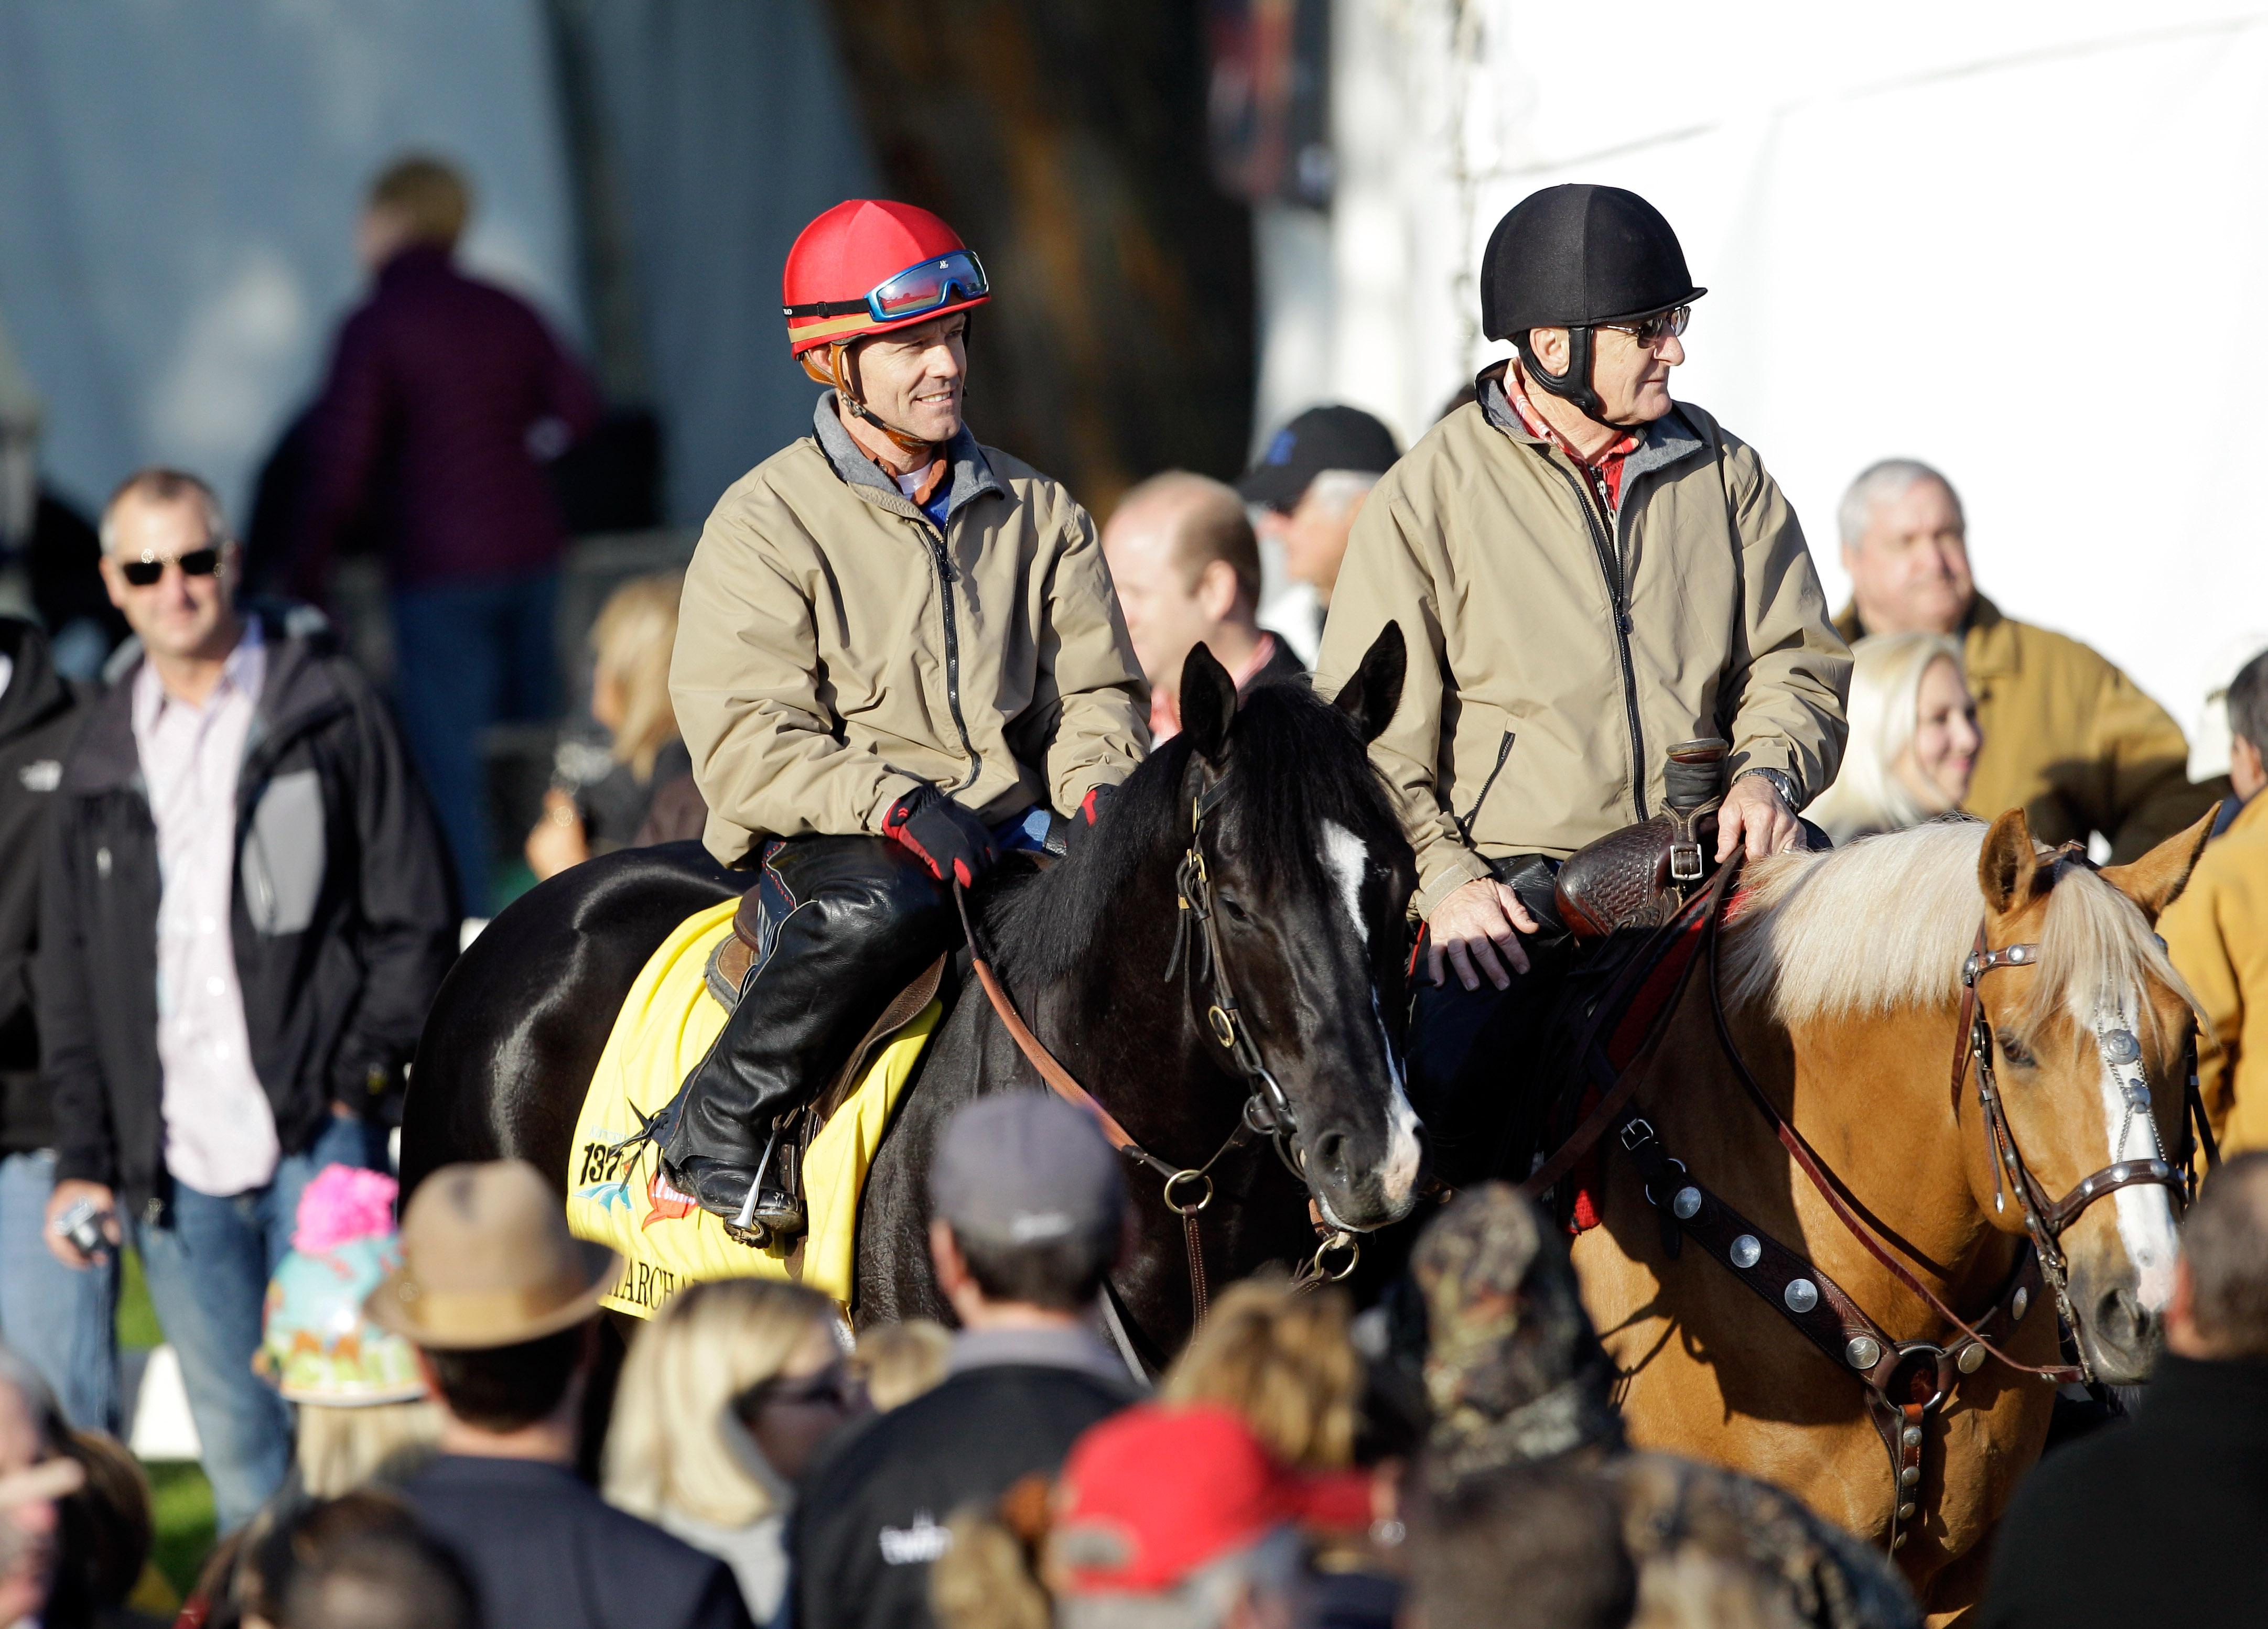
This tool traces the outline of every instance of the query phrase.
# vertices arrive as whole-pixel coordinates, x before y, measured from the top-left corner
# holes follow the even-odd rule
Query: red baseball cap
[[[1222,1406],[1143,1405],[1091,1427],[1073,1446],[1059,1480],[1049,1545],[1062,1589],[1072,1594],[1154,1593],[1174,1588],[1197,1569],[1286,1523],[1359,1531],[1372,1521],[1370,1479],[1358,1471],[1306,1473],[1278,1464],[1239,1415]]]

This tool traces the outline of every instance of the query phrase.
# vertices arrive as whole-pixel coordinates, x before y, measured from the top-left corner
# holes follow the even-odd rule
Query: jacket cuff
[[[1480,855],[1462,845],[1445,842],[1421,863],[1422,882],[1412,901],[1421,919],[1428,921],[1446,899],[1457,889],[1471,882],[1492,878],[1495,874]]]
[[[54,1179],[57,1182],[70,1180],[92,1182],[116,1190],[118,1184],[114,1163],[94,1149],[58,1148]]]
[[[1725,785],[1728,790],[1732,783],[1747,771],[1769,769],[1786,776],[1795,789],[1797,798],[1790,806],[1790,812],[1797,812],[1808,803],[1814,795],[1813,789],[1807,786],[1792,748],[1783,741],[1766,737],[1743,743],[1730,755]]]

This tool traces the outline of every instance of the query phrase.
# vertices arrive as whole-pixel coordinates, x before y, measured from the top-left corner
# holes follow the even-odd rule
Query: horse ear
[[[1238,701],[1235,682],[1202,642],[1192,648],[1184,662],[1180,686],[1180,707],[1183,733],[1190,737],[1194,750],[1216,767],[1219,763]]]
[[[1366,745],[1373,741],[1386,730],[1398,707],[1407,668],[1406,643],[1398,622],[1389,620],[1381,630],[1355,672],[1340,689],[1333,704],[1353,722]]]
[[[2154,927],[2163,910],[2180,896],[2215,826],[2222,805],[2218,802],[2199,821],[2157,846],[2139,859],[2126,864],[2105,867],[2100,874],[2137,905]]]
[[[2022,809],[2012,808],[1993,822],[1984,840],[1979,861],[1979,885],[1988,906],[1995,914],[2005,916],[2021,910],[2052,884],[2052,867],[2042,865]]]

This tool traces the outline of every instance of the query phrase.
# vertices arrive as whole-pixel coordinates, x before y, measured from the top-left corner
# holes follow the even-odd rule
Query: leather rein
[[[1690,1235],[1868,1390],[1871,1413],[1891,1458],[1896,1489],[1889,1549],[1901,1548],[1917,1509],[1926,1425],[1959,1382],[1991,1360],[2057,1383],[2092,1381],[2082,1346],[2079,1365],[2029,1365],[2007,1355],[1990,1332],[2021,1322],[2040,1287],[2052,1289],[2067,1325],[2078,1327],[2069,1303],[2059,1236],[2095,1201],[2122,1187],[2157,1184],[2186,1199],[2194,1125],[2211,1166],[2218,1157],[2197,1085],[2194,1035],[2187,1058],[2182,1159],[2176,1164],[2161,1157],[2115,1163],[2085,1178],[2060,1200],[2047,1199],[2020,1151],[1996,1083],[1993,1031],[1981,1012],[1977,981],[1995,967],[2029,965],[2040,955],[2035,943],[1989,949],[1983,922],[1963,971],[1963,994],[1951,1074],[1952,1103],[1957,1122],[1960,1095],[1973,1062],[1994,1174],[1996,1210],[2003,1208],[2002,1172],[2024,1211],[2028,1242],[1984,1317],[1964,1320],[1892,1252],[1847,1197],[1844,1184],[1771,1100],[1745,1060],[1726,1015],[1719,965],[1724,899],[1743,860],[1736,855],[1711,888],[1657,935],[1664,945],[1701,909],[1704,945],[1693,961],[1705,964],[1714,1032],[1735,1076],[1790,1156],[1848,1233],[1881,1266],[1959,1333],[1951,1340],[1900,1342],[1890,1336],[1826,1274],[1741,1215],[1669,1156],[1653,1126],[1631,1107],[1637,1058],[1576,1134],[1535,1172],[1524,1190],[1534,1196],[1562,1178],[1606,1130],[1612,1128],[1641,1171],[1644,1196],[1660,1214],[1666,1254],[1676,1257],[1681,1236]],[[2124,1031],[2097,1039],[2108,1062],[2132,1062],[2139,1053]],[[1666,1012],[1652,1024],[1641,1055],[1666,1029]]]
[[[1026,1024],[985,955],[962,886],[953,887],[974,970],[993,1010],[1027,1060],[1059,1098],[1092,1114],[1112,1148],[1161,1178],[1164,1203],[1182,1219],[1195,1326],[1204,1322],[1210,1302],[1199,1219],[1214,1197],[1213,1169],[1227,1156],[1266,1137],[1288,1170],[1307,1186],[1301,1157],[1293,1144],[1299,1124],[1291,1101],[1266,1067],[1238,1007],[1214,921],[1218,907],[1201,844],[1204,823],[1226,796],[1226,777],[1222,775],[1193,799],[1189,843],[1174,873],[1178,900],[1174,946],[1163,978],[1170,982],[1187,958],[1209,995],[1205,1024],[1251,1087],[1235,1127],[1209,1158],[1197,1167],[1179,1167],[1146,1149],[1064,1068]],[[1342,1280],[1352,1273],[1360,1258],[1360,1242],[1350,1230],[1326,1226],[1312,1197],[1308,1210],[1321,1243],[1295,1280],[1300,1287]],[[1193,922],[1197,929],[1195,953],[1189,953]]]

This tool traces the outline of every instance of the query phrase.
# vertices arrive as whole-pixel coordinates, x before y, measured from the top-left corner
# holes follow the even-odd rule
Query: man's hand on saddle
[[[1484,975],[1499,990],[1508,988],[1512,975],[1529,971],[1529,961],[1518,936],[1535,933],[1538,925],[1510,887],[1490,877],[1469,882],[1449,893],[1428,920],[1427,973],[1434,985],[1445,984],[1444,965],[1453,967],[1465,990],[1476,990]]]
[[[1745,774],[1734,781],[1718,811],[1719,833],[1716,862],[1726,862],[1743,844],[1751,860],[1795,848],[1801,844],[1801,830],[1794,812],[1789,810],[1766,775]]]
[[[939,882],[971,886],[989,871],[996,858],[991,833],[979,816],[943,794],[934,786],[924,782],[899,798],[884,816],[882,834],[902,845],[917,856]]]

